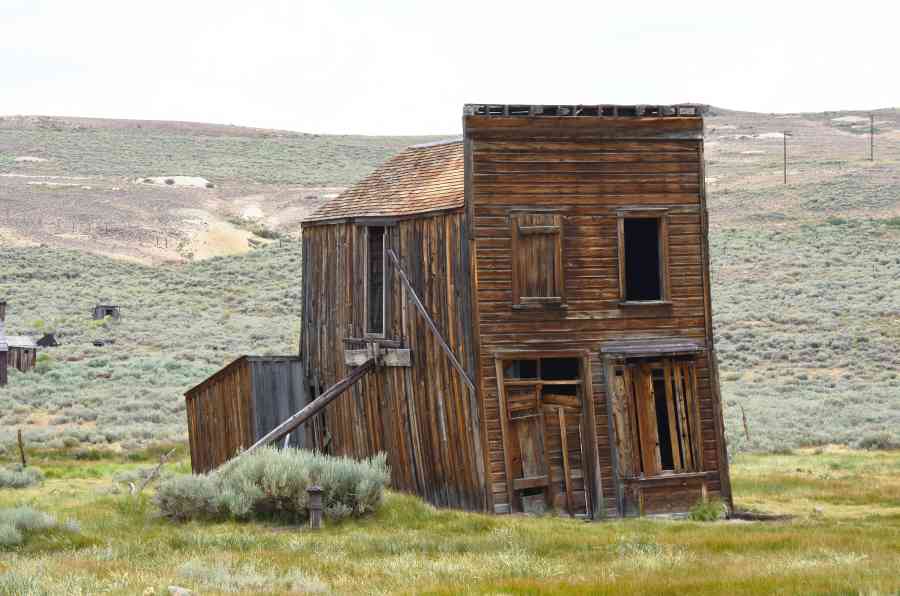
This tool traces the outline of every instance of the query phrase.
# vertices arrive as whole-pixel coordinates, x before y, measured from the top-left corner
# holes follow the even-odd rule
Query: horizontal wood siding
[[[418,494],[437,505],[479,510],[487,508],[480,433],[481,425],[478,405],[419,314],[406,298],[399,279],[388,259],[387,339],[400,340],[411,352],[412,367],[383,367],[371,373],[326,409],[320,444],[332,453],[360,458],[386,452],[391,469],[393,487]],[[303,281],[304,295],[302,351],[308,383],[320,392],[349,373],[344,361],[344,339],[364,337],[364,307],[365,237],[363,227],[350,223],[303,226]],[[449,346],[472,377],[476,371],[476,359],[473,347],[468,235],[462,210],[401,220],[387,227],[387,246],[396,252],[411,284]]]
[[[683,337],[707,342],[708,291],[704,286],[701,157],[699,119],[672,119],[654,125],[641,118],[616,124],[612,129],[593,129],[584,122],[552,125],[553,117],[516,126],[502,118],[466,118],[466,135],[472,157],[470,200],[476,249],[478,331],[481,347],[479,365],[486,418],[492,498],[498,511],[508,502],[500,428],[494,352],[503,349],[555,350],[590,349],[599,461],[605,502],[609,515],[616,515],[616,498],[607,414],[605,368],[599,354],[599,344],[613,339]],[[562,216],[566,309],[552,308],[525,310],[512,309],[512,242],[510,213],[532,209],[550,209]],[[668,207],[669,270],[671,283],[671,305],[627,307],[619,305],[617,211],[623,207]],[[705,470],[719,470],[719,440],[709,358],[704,354],[697,362]],[[720,485],[717,475],[708,485],[710,496],[719,493]]]

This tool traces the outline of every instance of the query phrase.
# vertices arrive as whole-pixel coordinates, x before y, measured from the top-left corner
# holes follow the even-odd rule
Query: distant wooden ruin
[[[703,147],[703,119],[696,106],[554,106],[465,105],[462,139],[410,147],[315,213],[303,225],[301,361],[311,403],[246,448],[276,440],[305,424],[304,445],[330,453],[360,457],[386,452],[395,488],[418,494],[436,505],[500,513],[554,511],[592,518],[685,511],[702,499],[718,497],[732,504],[712,330]]]
[[[8,382],[8,370],[13,367],[21,372],[26,372],[34,368],[36,362],[37,346],[32,337],[26,336],[7,336],[5,330],[5,324],[7,304],[5,301],[0,301],[0,386],[5,386]]]
[[[7,336],[6,340],[8,348],[8,367],[17,369],[21,372],[27,372],[35,367],[38,347],[33,338],[29,336]]]
[[[116,305],[99,304],[94,307],[92,314],[92,318],[95,320],[101,320],[107,317],[111,318],[113,320],[119,320],[121,316],[120,306]]]

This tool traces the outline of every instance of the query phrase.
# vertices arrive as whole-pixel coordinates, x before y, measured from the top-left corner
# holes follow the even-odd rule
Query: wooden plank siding
[[[363,458],[385,451],[390,467],[393,487],[417,494],[437,505],[482,511],[488,508],[483,454],[481,412],[477,402],[406,295],[392,264],[386,260],[386,339],[398,341],[411,352],[411,367],[383,367],[368,375],[326,409],[313,446],[334,454]],[[300,350],[310,385],[320,391],[347,375],[344,355],[346,338],[365,338],[363,298],[366,262],[365,221],[303,224],[303,333]],[[449,346],[472,379],[477,371],[473,334],[468,232],[462,208],[405,219],[369,222],[386,228],[386,247],[397,254],[410,283]]]
[[[207,472],[216,468],[242,450],[249,446],[308,403],[308,390],[304,380],[302,363],[297,356],[269,357],[242,356],[185,393],[192,466],[194,473]],[[304,442],[303,429],[299,429],[290,435],[290,446],[302,446]]]
[[[204,473],[214,469],[254,442],[252,423],[252,387],[250,367],[247,357],[243,357],[236,360],[185,394],[192,468],[195,473]]]
[[[472,222],[476,286],[473,290],[479,342],[478,376],[485,415],[491,497],[496,511],[507,511],[510,505],[506,474],[494,353],[500,350],[587,350],[590,354],[598,455],[606,515],[618,515],[619,489],[614,469],[607,404],[606,365],[598,352],[602,342],[632,338],[692,338],[707,347],[696,360],[696,383],[708,495],[731,498],[723,463],[724,443],[711,333],[702,152],[702,119],[696,118],[545,118],[466,116],[464,122],[467,163],[467,206]],[[565,308],[513,309],[514,238],[510,215],[531,210],[550,210],[562,220]],[[666,305],[622,306],[620,300],[617,212],[623,208],[665,208],[670,292]],[[664,489],[655,489],[654,499],[664,499]]]

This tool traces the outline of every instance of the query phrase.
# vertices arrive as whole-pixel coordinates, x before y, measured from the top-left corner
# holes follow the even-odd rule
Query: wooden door
[[[583,377],[578,372],[568,379],[549,379],[541,371],[541,358],[528,359],[528,374],[515,373],[512,368],[505,369],[504,361],[497,360],[498,386],[501,409],[501,427],[507,472],[507,487],[511,511],[536,512],[554,510],[574,515],[591,514],[591,491],[594,471],[589,464],[595,453],[589,442],[593,436],[582,427],[594,417],[584,407]]]

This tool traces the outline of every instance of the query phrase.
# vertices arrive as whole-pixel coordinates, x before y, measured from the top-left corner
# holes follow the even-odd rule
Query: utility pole
[[[787,138],[793,134],[786,130],[783,133],[783,170],[784,174],[783,178],[785,186],[787,183]]]
[[[874,161],[874,115],[870,113],[870,161]]]

